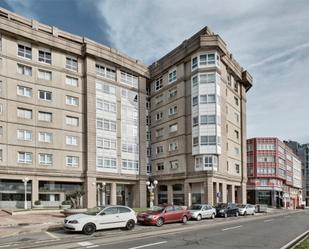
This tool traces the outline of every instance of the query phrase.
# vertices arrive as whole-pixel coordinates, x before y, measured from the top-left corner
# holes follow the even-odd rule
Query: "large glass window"
[[[23,44],[18,44],[18,56],[23,57],[28,59],[32,59],[32,49],[30,44],[21,43]]]
[[[38,61],[41,62],[49,64],[51,64],[51,50],[46,48],[39,48],[38,57]]]

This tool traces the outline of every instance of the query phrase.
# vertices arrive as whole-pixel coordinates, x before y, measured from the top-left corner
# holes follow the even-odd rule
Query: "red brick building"
[[[279,207],[294,208],[301,204],[301,193],[302,189],[301,172],[301,162],[288,146],[277,138],[269,137],[247,139],[247,173],[248,177],[247,188],[247,203],[264,204],[274,207]]]

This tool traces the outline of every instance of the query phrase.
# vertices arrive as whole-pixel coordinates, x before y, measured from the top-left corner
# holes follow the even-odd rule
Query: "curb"
[[[306,231],[291,241],[287,244],[280,248],[281,249],[288,249],[295,248],[295,246],[296,246],[306,238],[309,234],[309,230]]]

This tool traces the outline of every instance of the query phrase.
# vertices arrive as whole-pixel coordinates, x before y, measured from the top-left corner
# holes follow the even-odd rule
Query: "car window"
[[[116,207],[111,207],[104,209],[102,213],[100,214],[102,215],[106,215],[117,214],[118,212],[118,208]]]
[[[180,211],[184,209],[180,206],[174,206],[174,210],[176,211]]]
[[[119,211],[119,213],[130,213],[131,211],[131,210],[125,207],[118,207]]]
[[[174,211],[174,207],[170,206],[172,207],[166,207],[165,211],[166,209],[166,212],[170,212]]]

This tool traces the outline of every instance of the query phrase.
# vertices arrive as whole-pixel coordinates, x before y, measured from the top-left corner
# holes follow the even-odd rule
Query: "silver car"
[[[243,205],[238,205],[239,210],[239,214],[244,216],[247,215],[254,215],[256,211],[254,210],[256,210],[255,205],[247,204],[241,204]]]
[[[195,204],[189,208],[189,212],[191,213],[191,218],[199,221],[204,218],[209,218],[214,219],[216,215],[216,209],[211,206],[212,205],[206,204]]]

